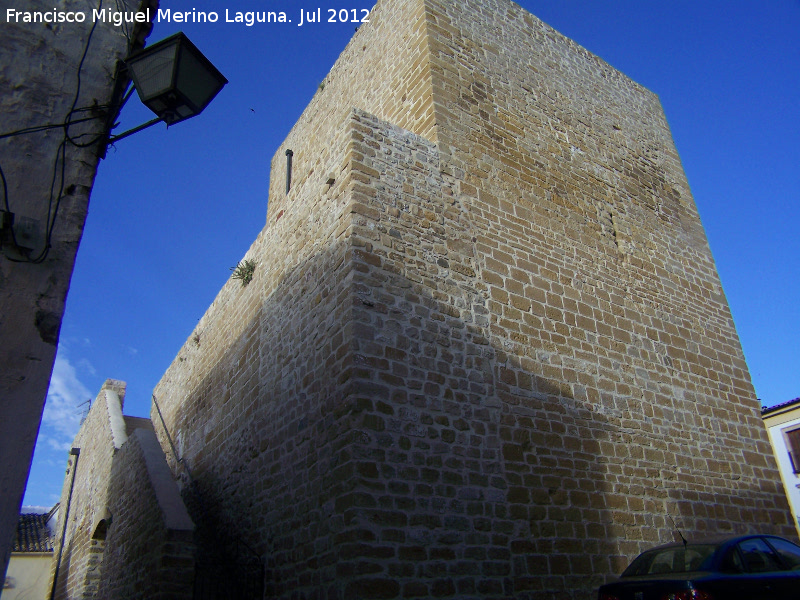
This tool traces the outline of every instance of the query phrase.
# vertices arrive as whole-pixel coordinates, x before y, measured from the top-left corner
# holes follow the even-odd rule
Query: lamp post
[[[229,81],[218,70],[183,33],[179,32],[130,56],[118,66],[113,98],[120,98],[130,76],[142,102],[156,114],[157,118],[117,135],[109,135],[113,122],[130,94],[125,95],[108,117],[106,132],[102,137],[99,152],[100,159],[105,157],[108,146],[135,133],[163,121],[169,126],[200,114]],[[0,208],[0,251],[12,260],[23,262],[42,262],[49,248],[49,231],[43,233],[41,223],[35,219],[16,215],[9,208],[5,177],[0,169],[0,187],[6,204]],[[66,127],[92,118],[56,125],[41,126],[0,135],[0,139],[58,127]],[[45,248],[36,260],[30,260],[29,253],[44,243]]]
[[[109,144],[113,143],[162,121],[169,126],[200,114],[228,81],[183,33],[179,32],[138,52],[124,61],[141,101],[156,114],[157,118],[132,129],[109,138]]]

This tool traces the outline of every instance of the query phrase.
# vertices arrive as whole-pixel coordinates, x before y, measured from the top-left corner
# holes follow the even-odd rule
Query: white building
[[[762,409],[762,415],[779,469],[783,485],[792,511],[795,517],[795,525],[800,536],[800,398],[795,399],[769,408]]]

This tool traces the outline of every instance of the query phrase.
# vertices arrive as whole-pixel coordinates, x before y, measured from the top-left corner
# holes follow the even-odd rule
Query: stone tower
[[[643,548],[676,538],[674,522],[686,536],[757,529],[792,535],[789,516],[739,342],[699,218],[657,97],[508,0],[382,0],[351,41],[273,159],[267,224],[244,258],[256,266],[249,285],[233,279],[224,287],[157,386],[152,419],[196,524],[202,558],[250,547],[267,565],[265,598],[582,598]],[[286,192],[286,150],[293,150],[291,188]]]

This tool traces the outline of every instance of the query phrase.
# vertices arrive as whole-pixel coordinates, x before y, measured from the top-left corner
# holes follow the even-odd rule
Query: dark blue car
[[[674,543],[658,547],[640,554],[622,574],[617,582],[600,586],[597,600],[800,600],[800,546],[780,537],[765,535],[744,535],[700,542]]]

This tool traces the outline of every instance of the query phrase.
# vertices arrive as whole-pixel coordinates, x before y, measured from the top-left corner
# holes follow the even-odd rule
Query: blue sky
[[[150,38],[152,43],[182,29],[231,81],[202,115],[168,129],[158,126],[119,142],[100,165],[69,294],[50,391],[24,504],[49,506],[58,500],[69,446],[85,410],[107,377],[128,381],[125,414],[148,417],[152,389],[265,222],[270,159],[355,30],[353,23],[296,25],[301,5],[293,0],[224,2],[220,0],[174,1],[169,9],[218,11],[224,21],[224,10],[284,10],[293,24],[157,24]],[[800,247],[797,234],[800,222],[800,0],[715,1],[527,0],[521,6],[660,96],[707,234],[734,317],[758,396],[769,406],[800,396]],[[120,132],[153,117],[134,97],[124,111]],[[314,8],[371,8],[371,2],[332,3],[320,0]]]

